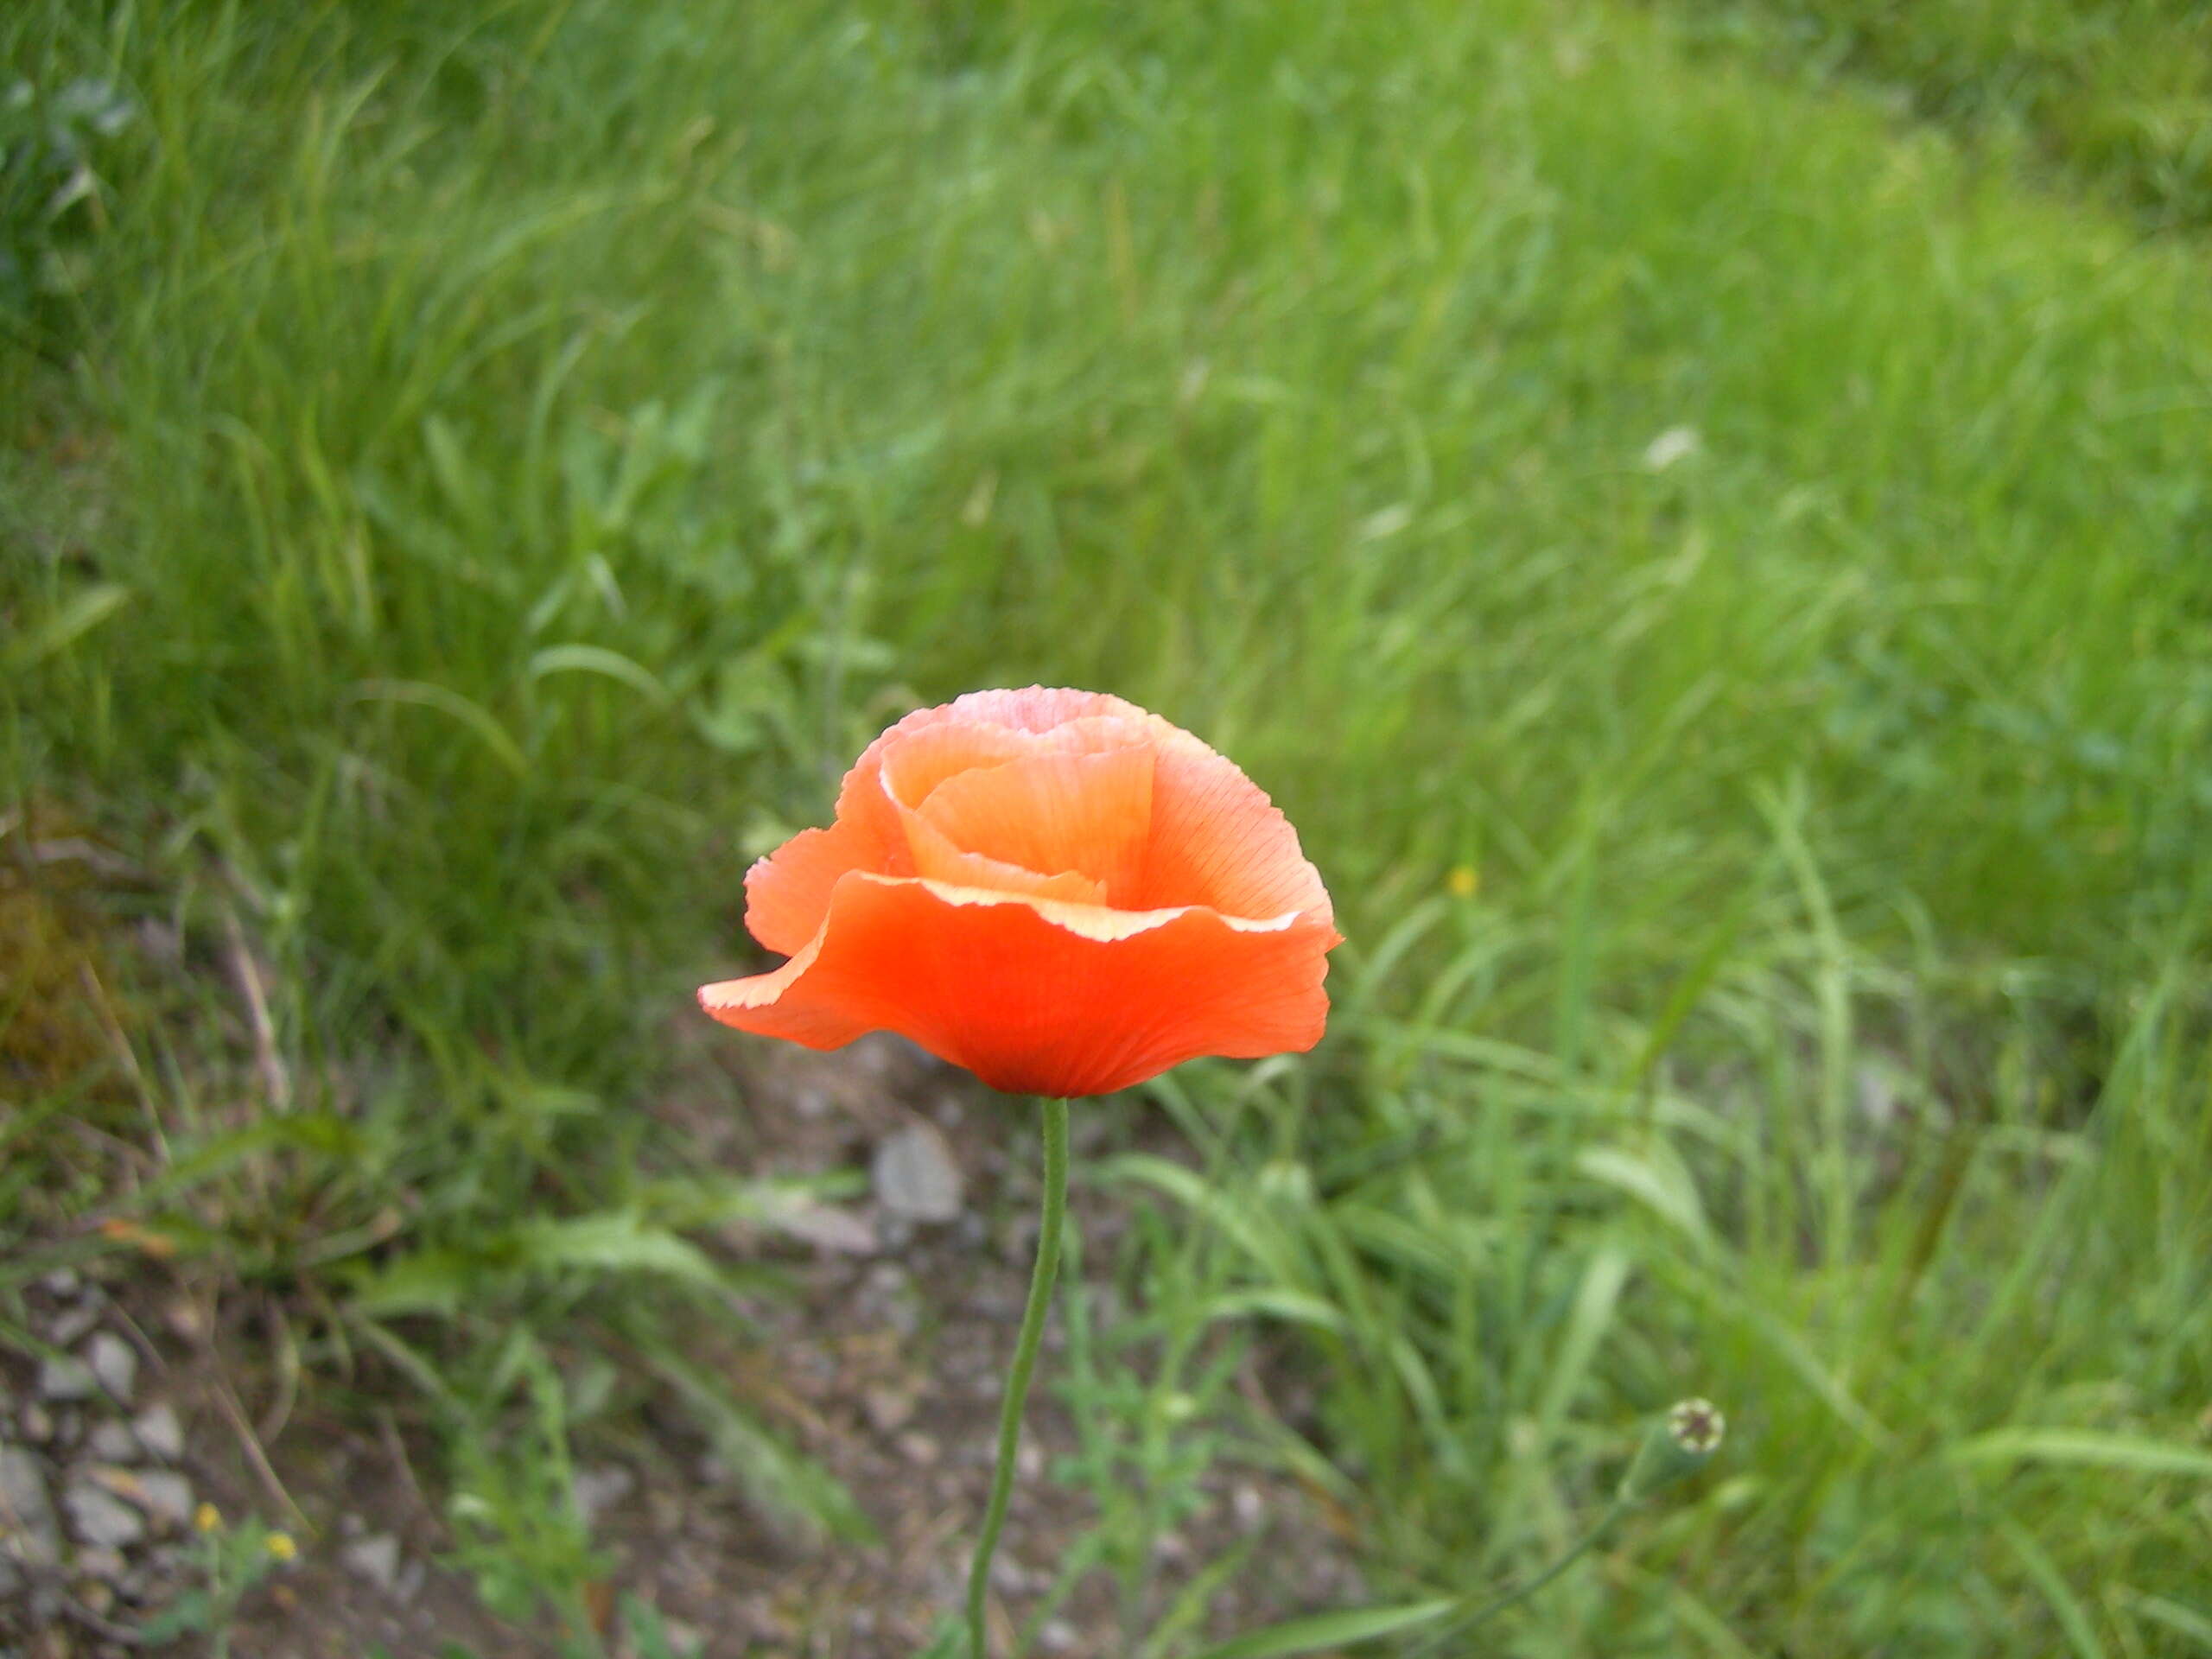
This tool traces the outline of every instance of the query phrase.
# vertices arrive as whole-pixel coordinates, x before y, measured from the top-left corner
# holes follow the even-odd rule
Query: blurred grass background
[[[2212,20],[2202,4],[1486,0],[1479,5],[721,4],[159,6],[23,0],[3,20],[0,776],[16,823],[99,834],[151,874],[100,912],[251,934],[292,1097],[240,1123],[195,1095],[189,1048],[213,1014],[168,1008],[146,1036],[168,1173],[127,1196],[68,1122],[143,1140],[144,1113],[56,1034],[50,916],[14,899],[7,1038],[15,1068],[0,1223],[19,1242],[90,1213],[137,1215],[228,1272],[310,1291],[435,1382],[461,1476],[527,1491],[535,1465],[486,1427],[522,1378],[513,1334],[645,1315],[609,1279],[716,1280],[683,1235],[748,1192],[653,1179],[645,1099],[696,975],[734,963],[744,861],[825,809],[838,770],[896,712],[976,685],[1045,681],[1121,691],[1235,754],[1297,822],[1344,912],[1332,1040],[1308,1065],[1191,1068],[1155,1091],[1211,1156],[1206,1184],[1130,1157],[1092,1172],[1222,1224],[1203,1287],[1166,1250],[1129,1268],[1169,1321],[1229,1275],[1297,1312],[1323,1402],[1316,1440],[1281,1447],[1357,1516],[1377,1585],[1450,1589],[1541,1561],[1607,1489],[1639,1414],[1702,1390],[1740,1427],[1722,1473],[1498,1628],[1499,1651],[2137,1655],[2212,1647],[2212,1128],[2206,1058],[2212,394]],[[561,1594],[568,1546],[509,1552]]]

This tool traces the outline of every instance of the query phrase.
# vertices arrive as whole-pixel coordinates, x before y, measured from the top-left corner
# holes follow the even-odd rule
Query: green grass
[[[2205,1043],[2212,644],[2212,301],[2201,245],[2144,240],[2097,188],[2069,196],[1815,76],[1773,73],[1775,45],[1629,4],[613,6],[323,5],[276,29],[247,8],[91,9],[35,0],[0,24],[8,77],[115,79],[139,112],[101,151],[101,214],[10,232],[67,240],[73,280],[11,321],[4,772],[12,798],[71,802],[154,865],[174,912],[215,938],[235,914],[268,963],[272,1035],[298,1097],[252,1141],[194,1085],[191,1011],[158,1077],[181,1170],[140,1206],[225,1269],[310,1289],[444,1390],[456,1469],[520,1517],[567,1423],[539,1344],[643,1319],[612,1277],[713,1275],[683,1233],[760,1193],[654,1173],[680,1159],[641,1116],[695,972],[734,960],[742,861],[823,807],[842,760],[908,702],[1032,678],[1118,690],[1192,727],[1241,760],[1301,825],[1351,933],[1332,1043],[1311,1064],[1192,1069],[1155,1091],[1211,1155],[1205,1185],[1128,1160],[1090,1172],[1220,1224],[1205,1262],[1163,1247],[1118,1267],[1181,1339],[1224,1282],[1303,1329],[1324,1406],[1317,1444],[1277,1443],[1358,1516],[1391,1593],[1466,1590],[1539,1565],[1595,1512],[1647,1413],[1689,1391],[1719,1398],[1738,1427],[1718,1471],[1496,1630],[1510,1653],[2185,1653],[2212,1632],[2212,1128]],[[2071,52],[2071,8],[1975,32],[1971,7],[1868,16],[2035,130],[2055,119],[2005,51]],[[67,429],[92,434],[99,515],[30,494]],[[2113,32],[2113,86],[2175,74],[2150,23]],[[32,1128],[24,1156],[88,1180],[77,1141]],[[490,1427],[512,1397],[536,1402],[527,1435]],[[582,1544],[531,1544],[556,1581]]]
[[[2212,9],[2198,0],[1764,0],[1678,10],[1694,38],[1710,39],[1729,51],[1758,44],[1776,64],[1819,77],[1839,70],[1897,92],[1914,112],[1952,125],[1978,148],[2026,156],[2133,208],[2154,229],[2201,231],[2212,224],[2212,137],[2203,116],[2212,89]]]

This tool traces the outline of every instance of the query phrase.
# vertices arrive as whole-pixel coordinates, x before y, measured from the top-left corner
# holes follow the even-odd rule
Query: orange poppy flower
[[[827,1050],[874,1030],[895,1031],[1004,1091],[1070,1097],[1122,1089],[1200,1054],[1253,1058],[1313,1047],[1325,1024],[1325,953],[1339,942],[1326,892],[1285,817],[1233,764],[1180,728],[1117,697],[1073,690],[980,691],[907,716],[873,742],[843,779],[832,826],[803,832],[747,872],[747,927],[763,944],[791,958],[774,972],[702,987],[703,1008],[728,1026]]]

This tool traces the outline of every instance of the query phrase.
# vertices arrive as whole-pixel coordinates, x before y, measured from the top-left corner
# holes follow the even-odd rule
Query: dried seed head
[[[1706,1399],[1693,1397],[1676,1403],[1667,1414],[1667,1430],[1681,1450],[1700,1459],[1710,1457],[1721,1445],[1726,1433],[1726,1420],[1720,1410]]]
[[[1725,1436],[1725,1419],[1720,1410],[1706,1399],[1692,1397],[1676,1403],[1650,1429],[1622,1481],[1621,1497],[1629,1502],[1640,1501],[1681,1478],[1702,1467],[1719,1447]]]

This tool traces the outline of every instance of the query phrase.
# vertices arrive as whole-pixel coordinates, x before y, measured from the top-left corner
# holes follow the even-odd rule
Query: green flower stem
[[[1045,1163],[1042,1217],[1032,1281],[1002,1402],[993,1481],[984,1522],[969,1574],[967,1599],[971,1659],[987,1659],[986,1605],[989,1568],[1004,1526],[1012,1489],[1025,1402],[1034,1370],[1058,1266],[1065,1218],[1069,1153],[1069,1115],[1065,1099],[1043,1100]]]
[[[1624,1493],[1617,1498],[1588,1532],[1560,1558],[1530,1580],[1479,1607],[1455,1629],[1459,1635],[1522,1603],[1558,1578],[1605,1537],[1618,1521],[1639,1500]]]

